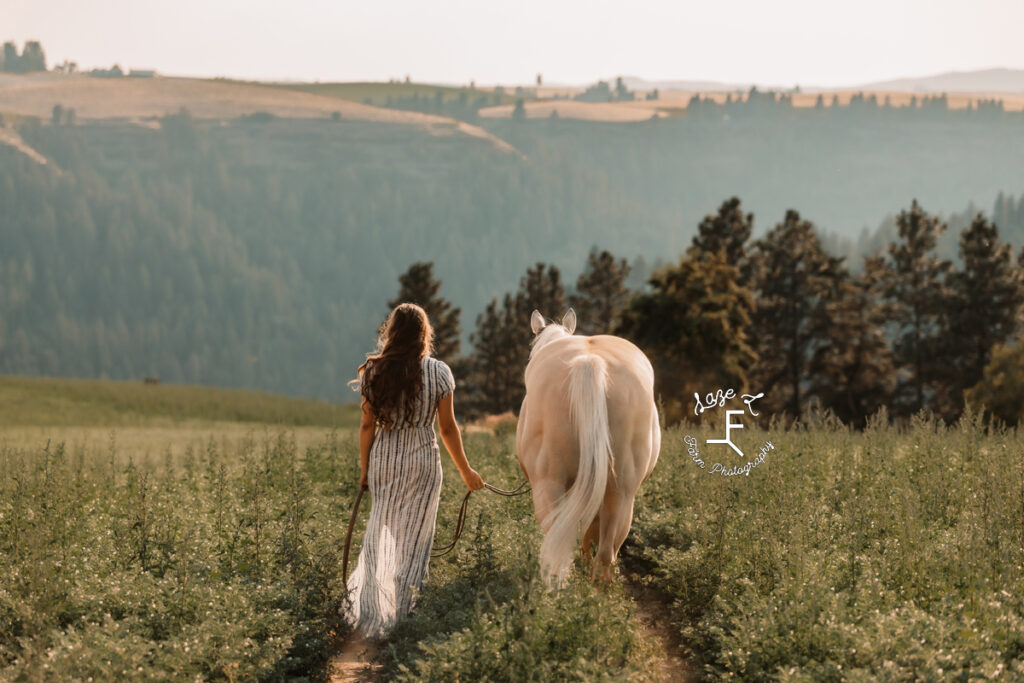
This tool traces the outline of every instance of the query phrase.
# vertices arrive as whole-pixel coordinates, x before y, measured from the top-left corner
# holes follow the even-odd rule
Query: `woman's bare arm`
[[[438,416],[441,436],[445,446],[451,456],[463,479],[468,488],[472,491],[478,490],[484,486],[484,482],[478,473],[470,466],[464,450],[461,433],[454,417],[453,392],[440,400],[438,407]]]
[[[375,424],[375,417],[372,408],[368,402],[364,399],[361,406],[361,418],[359,435],[360,453],[360,465],[361,469],[360,486],[365,490],[368,486],[368,476],[369,458],[376,431]]]

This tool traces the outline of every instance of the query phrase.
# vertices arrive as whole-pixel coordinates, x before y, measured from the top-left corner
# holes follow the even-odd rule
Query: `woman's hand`
[[[462,473],[462,477],[467,487],[472,491],[478,490],[484,487],[484,482],[481,476],[474,469],[470,468],[468,470]]]
[[[360,486],[363,491],[368,490],[368,474],[366,470],[362,470],[360,478]]]

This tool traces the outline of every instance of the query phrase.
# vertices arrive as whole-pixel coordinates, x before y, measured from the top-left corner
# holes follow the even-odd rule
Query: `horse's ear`
[[[577,323],[577,317],[573,308],[569,308],[567,312],[563,317],[561,324],[571,335],[575,331]]]
[[[546,323],[542,314],[538,310],[534,310],[531,316],[531,331],[536,335],[544,328]]]

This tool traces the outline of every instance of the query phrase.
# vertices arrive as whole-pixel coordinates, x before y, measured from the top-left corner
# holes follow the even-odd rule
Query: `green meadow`
[[[550,591],[537,578],[539,535],[529,496],[507,499],[484,492],[471,496],[465,534],[453,554],[434,560],[414,614],[400,623],[376,656],[377,676],[384,680],[660,680],[672,673],[666,662],[676,656],[693,679],[792,680],[966,680],[987,677],[1024,678],[1024,435],[991,429],[969,415],[950,428],[921,417],[900,430],[878,419],[861,433],[827,421],[739,434],[746,448],[770,439],[775,449],[748,475],[725,477],[708,470],[726,454],[702,447],[703,470],[687,451],[683,437],[715,438],[711,430],[668,428],[658,466],[642,489],[615,583],[596,588],[578,572],[565,589]],[[281,680],[330,677],[330,659],[349,635],[336,615],[345,595],[340,566],[344,534],[358,479],[355,409],[264,395],[186,387],[0,379],[0,680],[124,679]],[[467,433],[469,459],[491,484],[512,489],[521,479],[508,427],[496,433]],[[444,480],[436,543],[450,540],[464,487],[444,453]],[[640,592],[661,602],[659,629],[636,598]]]

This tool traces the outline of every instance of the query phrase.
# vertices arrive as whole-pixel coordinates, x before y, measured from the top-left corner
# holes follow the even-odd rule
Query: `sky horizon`
[[[558,3],[524,0],[514,7],[481,4],[478,0],[448,0],[443,7],[405,0],[386,0],[361,4],[331,0],[308,0],[284,10],[268,0],[179,0],[94,0],[3,0],[11,5],[0,41],[40,40],[51,66],[67,59],[86,69],[117,64],[126,69],[155,69],[162,74],[259,80],[380,81],[400,79],[449,84],[531,84],[539,73],[547,84],[581,85],[623,74],[651,81],[708,81],[788,87],[852,87],[880,81],[993,68],[1024,69],[1024,54],[1016,34],[1024,23],[1024,3],[1014,0],[903,0],[864,0],[858,6],[830,7],[818,0],[781,0],[773,5],[752,0],[729,0],[705,6],[637,0],[626,10],[606,0],[564,0]]]

